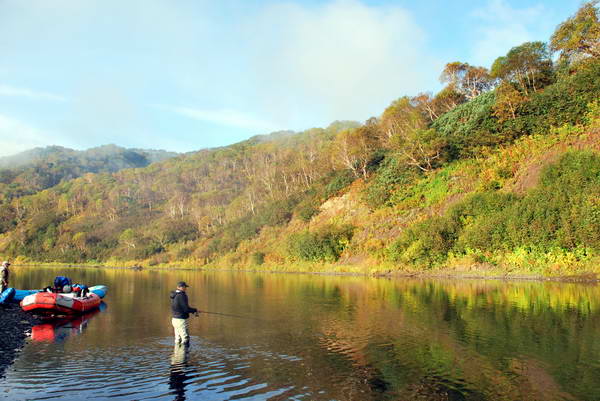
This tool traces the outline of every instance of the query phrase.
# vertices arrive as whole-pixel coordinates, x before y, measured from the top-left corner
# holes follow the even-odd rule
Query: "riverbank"
[[[159,271],[179,270],[186,271],[265,273],[282,274],[300,274],[342,276],[360,276],[396,279],[412,278],[431,279],[439,278],[448,279],[488,280],[545,281],[584,283],[595,283],[600,282],[600,272],[597,267],[587,264],[577,269],[537,269],[533,270],[525,269],[506,268],[485,264],[477,264],[447,267],[440,267],[423,270],[404,268],[383,264],[375,267],[371,266],[344,265],[329,263],[307,263],[283,265],[270,265],[266,264],[251,266],[229,267],[218,265],[199,265],[191,263],[178,263],[154,265],[146,265],[142,263],[124,263],[120,265],[115,265],[92,263],[71,264],[65,263],[42,263],[28,262],[12,266],[62,266],[66,268],[94,268]]]
[[[26,337],[30,336],[31,330],[34,324],[39,323],[31,314],[24,312],[18,304],[2,304],[0,308],[0,378],[4,377],[6,369],[13,363],[18,353],[25,344]]]

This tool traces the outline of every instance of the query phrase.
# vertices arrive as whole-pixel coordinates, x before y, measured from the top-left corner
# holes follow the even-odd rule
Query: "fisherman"
[[[0,267],[0,293],[7,289],[9,284],[9,277],[10,273],[9,268],[10,264],[8,261],[4,261]]]
[[[184,282],[182,281],[177,284],[177,289],[170,294],[172,315],[172,324],[174,328],[175,340],[175,344],[182,343],[186,345],[189,344],[188,323],[189,314],[192,313],[198,316],[198,310],[189,306],[186,290],[189,286]]]

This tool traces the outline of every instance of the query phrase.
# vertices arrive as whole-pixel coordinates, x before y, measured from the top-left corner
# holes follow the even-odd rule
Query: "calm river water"
[[[600,400],[600,290],[598,286],[532,282],[418,280],[272,274],[136,271],[117,269],[16,268],[13,283],[20,288],[38,288],[49,284],[55,275],[66,274],[76,282],[109,285],[104,310],[74,321],[34,328],[32,337],[0,384],[1,399],[244,400]],[[202,310],[232,315],[204,314],[190,321],[192,343],[188,350],[173,345],[168,293],[180,279],[188,282],[190,303]]]

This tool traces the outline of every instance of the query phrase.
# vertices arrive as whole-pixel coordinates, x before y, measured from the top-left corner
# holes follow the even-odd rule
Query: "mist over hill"
[[[50,146],[42,148],[36,148],[10,156],[0,158],[0,202],[27,195],[49,188],[61,182],[73,179],[88,173],[111,173],[128,168],[140,168],[176,156],[177,153],[160,150],[128,149],[111,144],[80,151],[58,146]]]

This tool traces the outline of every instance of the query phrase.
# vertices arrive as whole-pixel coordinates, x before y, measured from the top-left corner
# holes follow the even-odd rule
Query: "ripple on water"
[[[110,352],[76,351],[66,357],[64,353],[54,352],[46,343],[36,349],[37,344],[30,344],[28,351],[37,354],[44,352],[44,356],[39,364],[27,364],[29,370],[20,370],[18,363],[14,368],[16,374],[7,376],[7,387],[11,390],[4,395],[10,399],[76,399],[84,395],[97,399],[168,399],[188,393],[199,399],[222,400],[304,399],[311,393],[305,389],[299,390],[293,385],[277,386],[257,378],[255,365],[267,364],[272,368],[284,372],[290,369],[285,365],[301,363],[302,358],[294,355],[274,353],[246,346],[235,349],[221,347],[193,337],[190,348],[172,346],[170,341],[159,341],[144,349],[136,347],[113,347]],[[94,366],[103,366],[103,370],[97,370]]]

